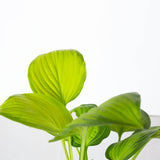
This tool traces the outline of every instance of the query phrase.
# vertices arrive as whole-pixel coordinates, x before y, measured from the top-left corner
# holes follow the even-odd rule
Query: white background
[[[73,107],[83,103],[95,103],[99,105],[111,97],[122,93],[135,91],[140,93],[142,98],[142,108],[151,115],[160,115],[160,39],[160,0],[13,0],[0,0],[0,103],[2,104],[9,96],[14,94],[31,92],[28,82],[27,75],[27,70],[30,63],[34,58],[40,54],[46,53],[58,49],[75,49],[81,52],[85,59],[87,67],[87,79],[80,95],[74,102],[70,103],[68,107]],[[0,117],[0,159],[5,160],[27,160],[29,155],[35,160],[40,158],[45,159],[41,150],[38,157],[34,157],[34,150],[42,144],[43,134],[38,134],[39,131],[26,127],[10,121],[4,118]],[[31,137],[37,135],[40,141],[34,143]],[[58,150],[54,153],[54,145],[51,143],[53,149],[52,153],[57,154]],[[45,140],[51,138],[46,135]],[[57,157],[52,159],[61,159]]]

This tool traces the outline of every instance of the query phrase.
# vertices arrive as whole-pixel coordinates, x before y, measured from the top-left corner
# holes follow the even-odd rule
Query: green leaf
[[[141,119],[143,126],[144,129],[146,129],[150,128],[151,124],[151,120],[149,116],[145,111],[141,110]]]
[[[85,63],[83,57],[78,51],[74,50],[57,50],[59,51],[54,51],[49,53],[38,56],[35,60],[33,60],[29,67],[28,74],[29,82],[32,89],[34,93],[40,93],[45,95],[49,95],[62,102],[66,104],[78,96],[83,86],[84,82],[86,78],[86,68]]]
[[[75,134],[80,131],[80,126],[108,126],[108,125],[112,127],[120,128],[124,127],[129,128],[130,131],[138,129],[143,129],[143,125],[141,120],[140,101],[140,95],[137,93],[125,93],[127,94],[122,94],[118,96],[116,96],[110,99],[98,107],[94,108],[83,114],[77,119],[76,119],[71,123],[64,128],[60,134],[55,137],[53,141],[55,141],[71,135]]]
[[[28,126],[44,130],[51,134],[55,136],[57,134],[64,128],[66,124],[70,123],[72,121],[72,117],[70,113],[66,108],[64,104],[51,97],[43,95],[35,94],[29,93],[31,94],[21,94],[12,96],[7,99],[0,107],[0,115],[1,115],[17,122],[19,122]]]
[[[86,137],[86,141],[85,143],[86,147],[100,144],[103,139],[109,136],[110,131],[110,127],[106,126],[90,126],[92,127],[87,127],[87,131],[85,137]],[[84,113],[88,112],[91,109],[97,107],[95,104],[84,104],[80,106],[73,109],[71,112],[75,112],[77,116],[78,117]],[[82,135],[85,130],[86,127],[81,127],[81,132],[83,133],[80,133],[77,135],[72,136],[72,145],[75,147],[80,147],[82,142],[82,138],[81,140]]]
[[[72,112],[76,113],[76,116],[79,117],[81,116],[79,115],[81,115],[88,112],[90,109],[97,107],[97,105],[93,104],[84,104],[80,105],[80,106],[75,108],[71,110],[71,113],[74,113]]]
[[[146,129],[150,128],[151,122],[149,115],[144,111],[142,109],[140,113],[141,113],[141,121],[144,129]],[[117,126],[113,126],[112,125],[111,130],[117,132],[119,136],[119,140],[120,140],[123,133],[129,131],[133,130],[132,129],[132,127],[128,126],[122,126],[124,127]]]
[[[114,97],[105,102],[98,107],[91,110],[87,113],[82,115],[79,119],[77,119],[76,123],[80,125],[104,125],[121,126],[126,126],[131,127],[130,129],[144,128],[142,126],[140,110],[140,95],[137,93],[125,93],[127,94],[122,94]]]
[[[159,133],[160,135],[160,127],[151,127],[153,128],[142,130],[140,131],[135,133],[129,137],[117,143],[110,145],[106,151],[106,158],[108,158],[110,160],[127,160],[135,154],[139,153],[148,142],[153,138],[160,138]]]

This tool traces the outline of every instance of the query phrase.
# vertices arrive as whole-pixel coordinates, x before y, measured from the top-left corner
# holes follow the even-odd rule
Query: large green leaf
[[[72,121],[72,117],[70,113],[66,108],[64,104],[48,96],[31,93],[29,94],[21,94],[12,96],[7,99],[0,107],[0,115],[1,115],[10,119],[32,127],[44,130],[55,136],[57,134],[65,127],[65,125]]]
[[[83,114],[77,119],[76,119],[70,124],[65,127],[60,134],[56,136],[54,140],[58,140],[67,136],[72,135],[77,132],[78,132],[78,128],[81,126],[109,126],[119,128],[125,127],[129,129],[130,131],[138,129],[143,129],[143,124],[141,119],[140,102],[140,95],[137,93],[125,93],[127,94],[122,94],[118,96],[112,98],[107,101],[98,107],[94,108]]]
[[[76,122],[76,123],[80,125],[88,125],[86,124],[95,125],[109,125],[109,124],[113,126],[128,126],[132,128],[132,129],[141,128],[142,128],[141,116],[140,109],[140,95],[137,93],[125,93],[127,94],[122,94],[114,97],[105,102],[98,107],[91,110],[87,113],[82,115],[79,120],[78,118]]]
[[[160,138],[160,127],[151,127],[153,128],[143,130],[135,133],[129,137],[117,143],[110,145],[106,151],[106,158],[110,159],[111,160],[127,160],[135,154],[138,155],[137,153],[139,153],[148,142],[153,138]]]
[[[59,51],[54,51],[49,53],[38,56],[35,60],[33,60],[29,67],[28,74],[29,82],[32,89],[34,93],[40,93],[51,96],[66,104],[78,96],[83,86],[84,82],[86,78],[86,68],[85,63],[83,57],[78,51],[74,50],[57,50]]]
[[[86,147],[100,144],[103,139],[109,136],[110,131],[110,127],[108,126],[92,126],[90,127],[81,127],[81,132],[83,132],[76,135],[72,136],[72,145],[75,147],[80,147],[82,142],[81,135],[82,135],[84,131],[85,133],[85,128],[87,128],[86,136],[84,137],[86,137],[86,141],[85,143]],[[84,104],[80,106],[73,109],[71,112],[75,112],[77,116],[78,117],[83,114],[87,112],[91,109],[97,107],[95,104]]]

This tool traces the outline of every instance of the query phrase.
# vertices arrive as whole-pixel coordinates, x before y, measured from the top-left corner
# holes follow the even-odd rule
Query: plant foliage
[[[29,83],[33,93],[20,94],[9,97],[0,107],[0,115],[28,126],[43,130],[54,136],[54,137],[50,142],[61,140],[62,142],[67,160],[72,160],[74,159],[71,147],[80,148],[79,155],[79,160],[88,160],[87,150],[89,146],[94,146],[100,144],[102,140],[108,138],[111,130],[118,133],[118,141],[105,148],[107,148],[105,153],[106,159],[113,160],[126,160],[130,158],[135,159],[146,144],[153,138],[160,138],[160,126],[154,127],[150,127],[151,122],[148,114],[141,109],[141,98],[139,94],[135,92],[121,94],[110,99],[98,106],[94,104],[83,104],[69,111],[67,107],[67,104],[78,96],[82,89],[86,78],[86,67],[84,59],[81,53],[75,50],[59,50],[40,55],[33,60],[29,66],[28,75]],[[134,133],[128,138],[121,140],[121,137],[123,133],[130,131]],[[77,118],[71,117],[74,112]],[[66,142],[68,142],[68,151],[66,148]]]

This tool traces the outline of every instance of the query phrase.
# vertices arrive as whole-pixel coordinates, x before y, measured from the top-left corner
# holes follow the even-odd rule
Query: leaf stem
[[[75,160],[73,158],[73,154],[71,142],[71,137],[68,137],[68,146],[69,150],[70,160]]]
[[[118,134],[118,142],[122,141],[121,140],[122,134]]]
[[[86,141],[86,137],[88,128],[87,126],[84,130],[83,134],[82,135],[82,139],[80,151],[80,155],[79,160],[88,160],[87,153]]]
[[[124,131],[123,132],[123,128],[120,128],[119,132],[118,133],[118,142],[121,141],[122,135]]]
[[[76,148],[76,152],[77,150],[78,155],[80,155],[80,152],[77,146]]]
[[[63,139],[61,140],[65,154],[67,160],[69,160],[69,156],[67,150],[65,142],[65,139]]]

